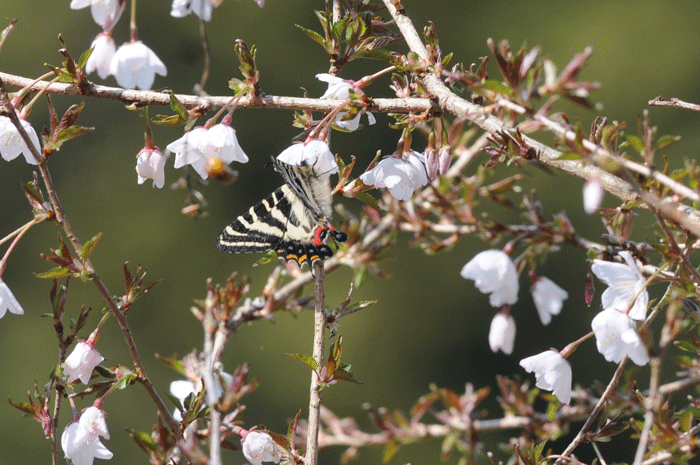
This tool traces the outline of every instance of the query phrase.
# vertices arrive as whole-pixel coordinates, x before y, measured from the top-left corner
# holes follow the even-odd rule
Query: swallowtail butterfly
[[[347,234],[335,230],[331,225],[330,221],[332,214],[330,181],[326,178],[322,178],[309,166],[293,166],[273,158],[273,168],[284,177],[285,183],[266,198],[238,217],[219,234],[216,241],[217,248],[222,251],[232,253],[248,253],[274,250],[279,257],[287,261],[294,261],[300,266],[306,263],[310,266],[316,260],[323,260],[333,255],[332,249],[325,243],[329,235],[337,242],[347,241]]]

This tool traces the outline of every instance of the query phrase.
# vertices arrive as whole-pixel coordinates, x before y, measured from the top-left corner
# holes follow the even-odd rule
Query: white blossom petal
[[[592,214],[596,212],[601,205],[604,195],[604,190],[600,184],[600,183],[595,180],[591,180],[586,182],[583,188],[583,199],[584,211],[588,214]]]
[[[37,165],[37,162],[33,155],[9,117],[5,116],[0,116],[0,154],[5,161],[10,161],[23,154],[28,164]],[[20,123],[25,131],[28,135],[32,143],[39,153],[41,153],[41,146],[37,135],[30,123],[23,119],[19,119]]]
[[[427,176],[424,165],[420,158],[418,153],[412,152],[406,159],[394,157],[388,157],[382,160],[373,168],[359,176],[363,183],[379,188],[386,187],[394,198],[401,201],[409,200],[416,189],[427,184]]]
[[[88,384],[90,380],[92,372],[96,366],[102,362],[104,358],[93,346],[83,341],[79,341],[76,345],[73,351],[66,359],[64,363],[64,374],[68,377],[67,382],[70,383],[78,379],[84,384]]]
[[[489,334],[489,345],[494,353],[499,351],[499,350],[508,355],[510,355],[513,351],[516,328],[514,319],[509,315],[501,313],[497,313],[494,317],[491,323]]]
[[[270,435],[266,433],[255,431],[250,431],[242,440],[242,446],[243,453],[247,460],[253,465],[262,465],[262,462],[273,462],[278,463],[281,458],[279,451],[276,444]]]
[[[138,88],[144,90],[150,89],[155,79],[155,75],[159,74],[163,76],[167,75],[167,69],[163,63],[152,50],[141,42],[138,41],[121,45],[115,53],[110,64],[110,74],[114,75],[119,85],[124,88]]]
[[[612,307],[604,310],[594,317],[591,324],[593,330],[595,334],[598,351],[602,354],[607,361],[619,363],[624,356],[629,356],[634,363],[640,366],[644,365],[649,362],[648,351],[636,331],[634,321],[627,315],[618,311]]]
[[[0,318],[4,317],[4,316],[8,310],[14,314],[20,315],[24,314],[24,310],[11,291],[4,281],[0,280]]]
[[[520,361],[520,365],[527,371],[535,374],[537,380],[535,386],[545,390],[552,391],[561,403],[566,404],[570,403],[571,395],[572,371],[569,362],[562,357],[559,352],[553,350],[549,350],[524,359]]]
[[[488,250],[479,253],[461,269],[461,277],[473,280],[479,291],[485,294],[490,294],[490,304],[494,307],[500,307],[507,304],[511,305],[517,302],[519,288],[517,271],[513,262],[508,255],[499,250]]]
[[[85,71],[88,75],[96,70],[101,79],[106,79],[110,74],[111,61],[116,51],[116,46],[111,36],[104,33],[98,35],[92,43],[91,47],[93,50],[85,65]]]
[[[595,259],[591,268],[592,272],[601,280],[609,286],[602,294],[602,304],[605,309],[613,308],[621,312],[626,312],[635,298],[634,302],[628,316],[635,320],[645,320],[649,298],[645,285],[646,281],[637,266],[630,252],[624,250],[618,254],[625,260],[626,264],[616,263]]]
[[[154,187],[161,188],[164,186],[165,178],[164,170],[167,159],[157,148],[151,149],[144,148],[138,153],[136,168],[138,184],[143,184],[146,179],[152,179]]]
[[[331,174],[338,173],[339,169],[334,156],[326,142],[317,139],[313,139],[305,143],[296,143],[286,149],[277,156],[277,160],[293,166],[305,166],[312,167],[315,174],[322,178],[328,178]]]
[[[548,278],[544,277],[540,277],[532,287],[532,294],[534,302],[540,318],[543,325],[547,325],[551,322],[552,316],[560,313],[563,306],[563,301],[568,298],[568,293]]]

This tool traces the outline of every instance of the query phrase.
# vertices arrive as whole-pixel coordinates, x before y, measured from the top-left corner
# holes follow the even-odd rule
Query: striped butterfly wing
[[[332,256],[333,252],[325,243],[329,233],[338,243],[347,240],[347,235],[332,228],[328,219],[330,215],[330,186],[314,176],[309,167],[294,167],[274,160],[276,170],[282,174],[287,183],[278,189],[265,199],[237,218],[219,234],[216,243],[218,249],[229,253],[248,253],[274,250],[279,256],[287,261],[295,261],[299,266]],[[327,197],[327,204],[318,204],[317,198],[324,202]]]

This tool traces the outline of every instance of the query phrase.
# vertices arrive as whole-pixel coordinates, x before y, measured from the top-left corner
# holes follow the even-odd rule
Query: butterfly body
[[[249,253],[273,250],[286,261],[293,261],[300,265],[331,257],[333,252],[326,242],[330,234],[336,242],[343,242],[348,239],[346,234],[335,230],[331,225],[330,220],[332,213],[330,184],[328,179],[319,177],[311,167],[289,165],[273,158],[273,166],[284,178],[285,184],[237,218],[222,231],[217,238],[216,245],[219,250],[232,253]]]

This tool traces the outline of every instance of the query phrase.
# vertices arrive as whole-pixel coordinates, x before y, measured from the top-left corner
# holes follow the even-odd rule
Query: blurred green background
[[[194,299],[204,297],[206,278],[220,284],[233,270],[252,276],[252,296],[261,290],[270,267],[250,268],[259,257],[222,254],[213,247],[214,239],[225,224],[281,184],[278,175],[263,166],[296,135],[290,111],[237,110],[232,121],[250,163],[232,166],[241,173],[237,182],[226,187],[213,182],[202,188],[209,203],[209,216],[193,221],[180,213],[185,193],[167,188],[181,174],[168,164],[164,190],[136,184],[135,157],[143,145],[143,120],[114,101],[54,96],[59,113],[73,103],[87,103],[79,122],[96,130],[64,146],[49,164],[65,209],[82,241],[104,231],[92,259],[113,294],[123,293],[122,264],[146,266],[150,278],[164,281],[135,305],[129,317],[144,363],[156,385],[164,392],[177,375],[157,361],[152,354],[183,355],[202,345],[201,327],[189,311]],[[465,383],[495,387],[495,375],[519,375],[535,381],[518,366],[519,359],[553,347],[560,348],[589,331],[591,318],[599,310],[599,296],[590,309],[584,303],[585,252],[565,247],[537,270],[567,289],[570,296],[561,315],[543,329],[529,295],[527,277],[521,277],[520,300],[511,311],[519,327],[513,356],[491,353],[486,337],[493,312],[486,297],[458,275],[462,266],[477,252],[490,247],[475,237],[464,237],[452,250],[430,257],[410,247],[404,233],[381,268],[394,277],[386,282],[372,277],[355,293],[355,299],[379,299],[379,304],[341,321],[345,360],[365,384],[340,384],[326,391],[323,403],[340,415],[357,417],[363,428],[375,432],[360,406],[364,403],[405,410],[434,383],[463,393]],[[444,54],[454,52],[453,62],[475,63],[488,52],[485,39],[508,39],[513,47],[540,45],[560,68],[588,45],[595,50],[581,78],[604,84],[593,96],[610,120],[628,121],[628,132],[635,132],[636,117],[658,94],[700,103],[699,3],[695,1],[492,1],[402,0],[419,31],[430,19],[435,23]],[[262,10],[251,0],[225,0],[207,27],[214,61],[207,91],[213,95],[228,95],[227,80],[240,75],[233,46],[237,37],[257,46],[262,90],[271,95],[320,96],[327,86],[313,77],[329,68],[324,52],[293,24],[319,30],[313,10],[323,8],[324,1],[269,0]],[[3,277],[25,309],[25,316],[7,315],[0,323],[0,395],[21,402],[35,383],[46,383],[57,353],[51,320],[40,316],[49,311],[50,282],[33,276],[51,266],[38,255],[56,247],[57,225],[48,222],[32,229],[12,254]],[[311,351],[312,317],[310,313],[283,314],[243,327],[227,347],[223,362],[229,371],[248,360],[252,377],[261,379],[260,388],[244,399],[247,409],[241,417],[247,427],[262,423],[281,434],[298,410],[307,411],[309,369],[284,354]],[[61,64],[57,35],[61,33],[72,56],[78,57],[100,31],[87,10],[70,11],[68,1],[3,0],[0,6],[0,28],[16,17],[19,22],[0,54],[0,70],[33,78],[47,72],[44,63]],[[157,77],[154,86],[188,94],[199,79],[203,62],[196,17],[176,19],[169,15],[171,1],[141,1],[138,5],[139,38],[156,52],[168,68],[168,77]],[[105,402],[111,439],[103,442],[115,455],[111,463],[145,463],[146,458],[127,436],[125,427],[146,432],[154,424],[155,410],[143,389],[138,386],[112,394]],[[580,180],[528,169],[523,191],[536,189],[548,216],[565,209],[579,232],[596,241],[604,231],[598,218],[582,214]],[[38,425],[6,404],[0,410],[0,463],[48,464],[51,450]],[[19,184],[31,179],[32,168],[19,159],[1,165],[0,201],[1,236],[11,232],[32,217]],[[399,132],[387,128],[389,117],[377,114],[378,124],[352,134],[334,134],[332,149],[347,161],[354,154],[363,169],[377,151],[393,152]],[[660,134],[679,134],[684,140],[666,152],[675,165],[698,152],[697,114],[680,109],[649,109]],[[616,366],[603,361],[590,340],[571,357],[574,382],[588,387],[595,379],[605,383]],[[109,365],[131,364],[120,333],[110,319],[97,344]],[[103,305],[93,286],[73,280],[68,305],[74,317],[82,304],[95,309],[87,326],[94,329]],[[439,440],[402,448],[392,463],[437,461]],[[327,304],[333,307],[345,298],[352,272],[342,269],[327,280]],[[343,77],[355,79],[385,67],[383,62],[353,62],[343,70]],[[597,113],[561,103],[554,107],[588,126]],[[631,461],[632,454],[615,440],[603,450],[608,461]],[[182,134],[182,128],[155,127],[156,144],[163,148]],[[44,101],[37,103],[29,119],[37,130],[49,124]],[[392,97],[386,77],[365,90],[372,97]],[[114,32],[118,44],[128,39],[128,8]],[[357,464],[378,463],[381,450],[361,450]],[[322,463],[337,463],[341,449],[328,449],[321,453]],[[482,437],[488,449],[495,451],[508,435]],[[485,406],[493,417],[500,413],[493,393]],[[226,463],[244,463],[242,453],[226,453]],[[639,227],[635,238],[652,240],[651,233]],[[591,460],[589,446],[581,446],[579,456]],[[514,215],[494,207],[493,213],[505,219]],[[513,169],[498,165],[499,176],[511,174]],[[558,452],[568,442],[564,439],[550,445]],[[68,403],[64,403],[61,426],[68,420]],[[359,203],[345,200],[346,207],[359,211]],[[645,369],[641,370],[640,388],[644,388]],[[492,59],[490,75],[499,76]],[[152,109],[151,116],[168,109]],[[650,220],[642,214],[639,225]],[[103,84],[116,85],[112,77]],[[616,205],[608,195],[606,205]]]

